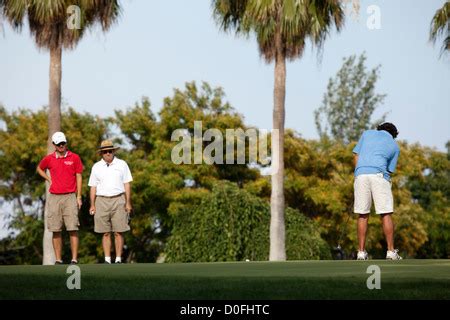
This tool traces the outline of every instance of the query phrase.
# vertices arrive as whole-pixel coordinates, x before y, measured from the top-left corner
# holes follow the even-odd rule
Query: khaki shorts
[[[96,212],[94,216],[95,228],[94,227],[95,232],[99,233],[118,232],[123,232],[131,230],[128,223],[129,216],[125,209],[126,200],[125,198],[125,194],[121,194],[121,195],[113,197],[105,197],[97,196],[95,202]]]
[[[49,231],[54,232],[61,232],[64,224],[67,231],[74,231],[78,230],[79,225],[77,201],[75,193],[71,193],[67,194],[49,194],[47,201],[48,201],[48,215],[47,226]]]
[[[355,177],[354,186],[354,212],[360,214],[369,214],[372,204],[372,198],[375,205],[375,210],[377,214],[381,214],[392,213],[394,209],[393,195],[391,189],[391,183],[383,177],[383,173],[379,173],[375,174],[362,174]]]

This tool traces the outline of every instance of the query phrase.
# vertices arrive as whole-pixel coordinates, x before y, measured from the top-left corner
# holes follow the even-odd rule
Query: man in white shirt
[[[133,179],[129,168],[126,162],[116,157],[114,152],[120,147],[114,147],[113,143],[109,139],[102,142],[98,151],[102,156],[102,160],[98,161],[92,168],[89,180],[91,206],[89,211],[92,216],[94,214],[95,232],[103,234],[102,243],[105,256],[105,263],[111,263],[111,232],[114,232],[116,256],[115,263],[122,263],[121,259],[124,242],[122,233],[130,230],[128,222],[132,209],[131,202],[131,190],[130,183]]]

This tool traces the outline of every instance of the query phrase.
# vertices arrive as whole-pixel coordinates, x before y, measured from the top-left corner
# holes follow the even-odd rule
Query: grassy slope
[[[81,290],[67,290],[66,281],[69,276],[66,272],[67,266],[0,266],[0,299],[232,299],[450,299],[450,260],[411,260],[395,261],[374,260],[366,262],[352,261],[312,261],[266,262],[206,263],[177,264],[81,265]],[[369,276],[366,272],[368,265],[378,265],[381,269],[381,290],[368,290],[365,282]]]

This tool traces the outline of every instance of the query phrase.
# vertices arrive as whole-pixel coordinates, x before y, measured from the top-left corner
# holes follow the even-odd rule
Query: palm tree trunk
[[[54,149],[51,138],[54,132],[61,130],[61,81],[62,71],[61,67],[62,51],[62,47],[60,47],[50,49],[49,86],[49,103],[48,126],[48,131],[47,152],[50,153],[54,151]],[[52,241],[52,232],[48,231],[47,226],[48,206],[46,201],[44,216],[44,221],[45,227],[43,241],[43,265],[50,265],[55,263],[55,256]],[[49,188],[49,184],[46,183],[46,197],[48,200]]]
[[[278,170],[272,173],[271,180],[272,184],[271,199],[271,212],[270,235],[270,250],[269,261],[282,261],[286,260],[285,242],[285,225],[284,210],[285,206],[284,189],[284,135],[285,113],[286,58],[281,46],[281,31],[278,31],[275,36],[276,54],[274,76],[274,99],[273,122],[273,129],[278,130],[279,135],[272,135],[272,160]]]

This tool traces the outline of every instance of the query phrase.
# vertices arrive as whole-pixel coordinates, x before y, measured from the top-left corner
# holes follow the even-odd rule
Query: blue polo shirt
[[[383,173],[384,178],[390,182],[390,173],[396,172],[395,171],[396,166],[400,151],[398,146],[391,134],[383,130],[367,130],[362,135],[359,141],[353,150],[353,153],[358,154],[358,161],[354,172],[355,176],[362,174],[370,174]]]

